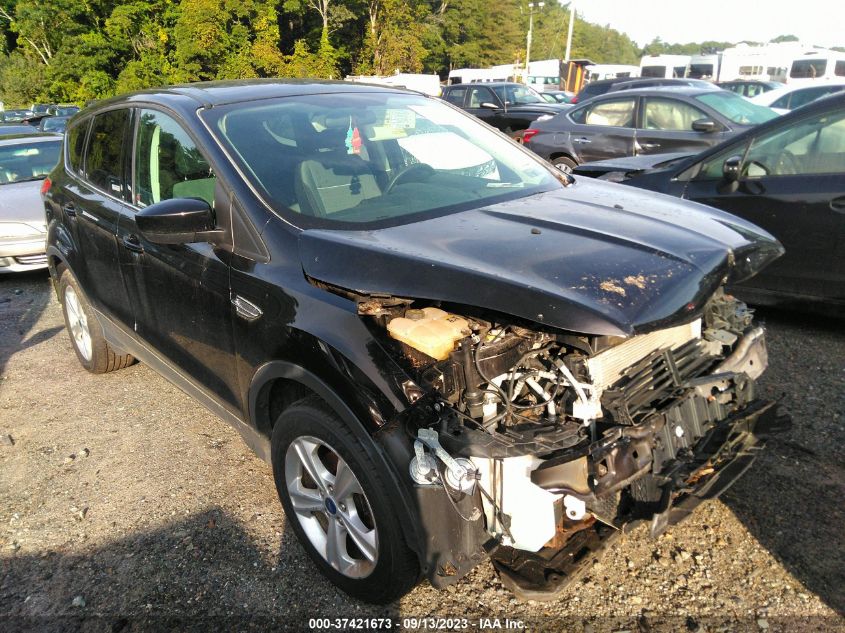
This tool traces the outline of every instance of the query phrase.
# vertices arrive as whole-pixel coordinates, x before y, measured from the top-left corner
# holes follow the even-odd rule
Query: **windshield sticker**
[[[412,129],[416,127],[416,118],[413,111],[406,109],[387,109],[385,112],[385,118],[384,122],[385,126],[396,132],[401,132],[408,129]]]

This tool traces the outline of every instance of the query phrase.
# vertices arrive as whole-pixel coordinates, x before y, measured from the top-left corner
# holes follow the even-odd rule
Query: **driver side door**
[[[466,111],[474,115],[490,125],[499,129],[503,129],[503,117],[505,110],[503,105],[495,94],[489,87],[481,85],[473,85],[468,89],[466,98],[465,107]],[[494,108],[489,106],[497,106]]]
[[[230,296],[230,252],[209,243],[161,244],[151,242],[139,231],[133,213],[121,219],[118,228],[121,267],[133,307],[136,333],[161,361],[188,377],[215,400],[236,414],[240,409],[239,385],[237,380],[233,336],[233,308]],[[215,212],[217,225],[222,228],[227,227],[229,202],[201,148],[181,122],[166,113],[151,109],[138,109],[134,138],[132,207],[136,212],[155,203],[176,198],[199,198],[207,201]]]

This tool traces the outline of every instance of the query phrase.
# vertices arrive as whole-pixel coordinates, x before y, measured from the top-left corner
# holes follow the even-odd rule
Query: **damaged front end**
[[[411,377],[402,387],[411,406],[381,432],[381,441],[404,467],[424,507],[431,495],[446,496],[449,516],[422,517],[433,548],[441,551],[430,563],[429,577],[437,587],[455,581],[488,554],[507,585],[523,598],[548,598],[564,587],[591,557],[623,529],[646,520],[654,536],[684,516],[702,500],[716,496],[752,463],[761,435],[783,425],[773,405],[758,400],[755,381],[767,367],[765,336],[744,304],[718,290],[693,321],[631,337],[577,335],[502,318],[477,310],[390,297],[357,296],[358,309],[375,336]]]

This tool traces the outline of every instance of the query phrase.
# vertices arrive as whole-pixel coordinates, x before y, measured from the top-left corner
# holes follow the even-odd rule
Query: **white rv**
[[[591,82],[606,79],[624,78],[628,77],[635,78],[640,76],[640,67],[631,65],[609,64],[597,64],[585,66],[586,76],[586,80]]]
[[[682,78],[686,76],[691,57],[687,55],[654,55],[643,57],[640,64],[640,77],[666,78]]]
[[[789,84],[803,84],[818,81],[840,80],[845,78],[845,53],[822,49],[816,49],[807,51],[791,60],[788,74],[784,81]]]
[[[719,79],[719,73],[722,54],[708,54],[706,55],[695,55],[691,56],[687,72],[686,77],[691,78],[715,81]]]

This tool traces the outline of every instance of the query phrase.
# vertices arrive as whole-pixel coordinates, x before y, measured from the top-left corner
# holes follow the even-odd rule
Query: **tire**
[[[561,156],[554,159],[550,162],[565,173],[572,173],[573,169],[577,166],[576,162],[570,158],[565,156]]]
[[[95,374],[102,374],[126,367],[135,361],[131,355],[117,353],[106,341],[100,324],[92,310],[90,304],[72,274],[66,269],[60,273],[58,288],[59,299],[62,306],[65,322],[76,355],[81,365],[88,371]]]
[[[419,562],[405,542],[403,522],[413,519],[400,516],[391,500],[399,496],[388,474],[371,458],[367,448],[348,426],[316,396],[311,396],[292,405],[279,416],[272,433],[272,462],[276,487],[290,525],[303,547],[321,572],[334,584],[349,595],[368,603],[385,604],[394,601],[412,589],[420,578]],[[330,549],[329,541],[336,544]]]

